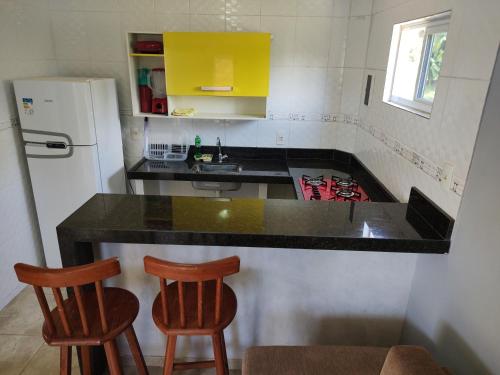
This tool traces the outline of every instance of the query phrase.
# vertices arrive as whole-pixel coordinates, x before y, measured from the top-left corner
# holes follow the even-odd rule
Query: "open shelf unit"
[[[164,42],[163,33],[153,32],[127,32],[127,49],[133,116],[140,117],[165,118],[196,119],[219,120],[261,120],[266,118],[267,101],[267,97],[218,96],[185,96],[169,95],[167,90],[168,114],[163,114],[145,113],[140,111],[140,102],[138,82],[138,69],[143,68],[153,69],[158,68],[166,69],[166,61],[168,61],[168,56],[167,51],[161,54],[145,53],[138,53],[134,51],[134,45],[136,41],[152,40]],[[176,108],[195,108],[196,112],[193,116],[172,116],[171,113]],[[165,82],[168,83],[168,75],[166,72]]]
[[[140,53],[136,53],[133,48],[135,42],[151,40],[163,42],[163,37],[162,33],[148,32],[138,33],[132,32],[127,34],[127,48],[129,72],[132,104],[132,110],[133,116],[145,117],[165,118],[169,116],[163,114],[143,113],[140,109],[140,100],[138,82],[138,70],[141,68],[147,68],[151,69],[158,68],[165,68],[164,59],[164,54]]]

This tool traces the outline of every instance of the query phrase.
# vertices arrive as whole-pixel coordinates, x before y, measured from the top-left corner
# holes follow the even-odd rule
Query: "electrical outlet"
[[[438,168],[439,174],[439,181],[442,187],[447,190],[452,188],[452,184],[454,168],[454,165],[448,162],[444,162],[441,168]]]
[[[465,183],[459,177],[455,176],[453,176],[452,180],[451,178],[450,190],[457,194],[457,195],[461,196],[463,193]]]
[[[276,145],[284,145],[285,143],[285,135],[281,132],[277,132],[276,135]]]

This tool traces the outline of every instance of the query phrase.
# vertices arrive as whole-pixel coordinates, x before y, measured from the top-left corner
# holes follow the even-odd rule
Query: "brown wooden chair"
[[[139,312],[139,301],[135,295],[125,289],[102,287],[102,280],[118,275],[121,271],[117,257],[87,265],[57,269],[42,268],[19,263],[14,266],[19,281],[29,284],[33,286],[45,320],[42,330],[43,337],[48,344],[54,346],[60,346],[60,374],[71,374],[71,354],[72,346],[79,346],[81,355],[82,375],[90,374],[90,346],[104,345],[109,369],[111,375],[121,374],[118,351],[115,338],[124,331],[140,375],[148,373],[132,324]],[[57,307],[50,311],[43,289],[44,287],[52,289]],[[60,288],[71,288],[72,292],[68,298],[64,300]]]
[[[240,259],[235,256],[211,262],[200,264],[184,264],[174,263],[147,256],[144,258],[145,272],[160,277],[160,292],[153,303],[152,312],[153,319],[158,328],[168,337],[164,365],[164,375],[171,374],[175,370],[182,370],[194,368],[206,368],[215,367],[217,375],[229,374],[223,330],[234,319],[237,308],[237,299],[232,289],[222,281],[224,277],[239,272]],[[211,335],[215,360],[194,362],[174,363],[177,335]],[[167,285],[167,280],[175,281]]]

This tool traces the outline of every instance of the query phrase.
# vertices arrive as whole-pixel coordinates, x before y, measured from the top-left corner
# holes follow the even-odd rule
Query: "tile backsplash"
[[[272,33],[271,79],[267,121],[238,122],[185,120],[152,120],[166,131],[182,128],[192,138],[199,133],[205,144],[214,144],[218,135],[226,145],[240,146],[334,148],[355,153],[398,198],[405,201],[413,184],[455,216],[466,177],[493,62],[494,53],[500,32],[498,24],[492,17],[500,11],[495,0],[485,0],[483,6],[475,7],[466,1],[368,0],[101,0],[55,0],[27,1],[5,0],[1,3],[15,18],[0,14],[0,29],[16,28],[19,39],[26,39],[30,48],[0,36],[0,41],[15,55],[20,57],[35,53],[38,64],[25,64],[25,76],[50,71],[58,75],[94,76],[111,76],[117,79],[126,157],[130,164],[142,154],[142,119],[130,117],[131,111],[125,38],[126,31],[263,31]],[[450,9],[452,14],[445,60],[431,119],[427,120],[392,107],[381,101],[392,27],[393,23]],[[360,104],[367,73],[374,77],[370,106]],[[454,166],[451,189],[444,188],[440,180],[447,163]],[[474,43],[466,29],[481,29],[482,43]],[[8,56],[2,66],[13,67],[23,63],[13,63]],[[277,145],[277,135],[284,140]]]
[[[500,23],[493,21],[500,12],[500,2],[492,0],[482,1],[480,5],[465,1],[374,0],[365,66],[361,76],[364,83],[368,74],[373,75],[373,79],[369,106],[359,103],[358,119],[354,115],[352,120],[357,122],[358,128],[354,149],[357,156],[389,189],[399,200],[407,201],[411,186],[416,186],[454,218],[457,214],[473,151],[499,39]],[[430,120],[387,104],[382,101],[393,24],[451,10],[451,18],[443,64]],[[471,30],[481,30],[481,42],[475,46],[471,45]],[[450,165],[453,169],[450,183],[441,183]],[[344,82],[344,94],[347,89]]]
[[[58,73],[62,75],[90,76],[111,76],[117,79],[120,106],[127,148],[124,152],[133,160],[141,155],[137,151],[143,146],[136,134],[142,132],[142,119],[131,118],[130,88],[124,35],[128,31],[260,31],[272,33],[271,77],[268,115],[274,122],[242,122],[175,120],[176,125],[183,127],[190,135],[200,134],[204,143],[213,144],[218,135],[225,144],[247,146],[331,148],[335,147],[351,152],[355,141],[338,143],[338,139],[347,139],[349,132],[341,134],[345,130],[334,121],[344,109],[350,110],[354,107],[361,92],[361,74],[352,74],[345,63],[345,56],[355,59],[366,49],[371,1],[356,2],[356,16],[350,17],[351,0],[296,0],[292,1],[228,0],[181,0],[122,1],[61,1],[52,0],[48,2]],[[346,44],[348,38],[353,44],[354,51],[350,52]],[[283,145],[276,143],[278,133],[284,137]],[[167,127],[174,122],[166,119],[160,123]]]

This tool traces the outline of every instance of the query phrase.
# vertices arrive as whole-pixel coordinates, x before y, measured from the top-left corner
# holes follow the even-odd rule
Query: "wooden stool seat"
[[[199,264],[189,264],[175,263],[147,256],[144,259],[145,271],[160,278],[160,292],[153,303],[152,312],[153,319],[158,328],[167,336],[167,344],[166,348],[163,375],[172,375],[172,371],[216,367],[216,375],[229,375],[228,363],[223,329],[227,327],[235,317],[237,308],[237,300],[235,294],[231,288],[223,282],[224,277],[239,273],[240,259],[235,256],[211,262]],[[194,362],[174,362],[175,356],[177,337],[181,335],[186,336],[211,335],[214,354],[214,359]],[[172,281],[169,285],[168,280]]]
[[[139,302],[136,296],[132,293],[126,290],[119,288],[110,288],[106,287],[102,289],[106,308],[106,313],[110,318],[108,322],[108,331],[103,333],[100,318],[96,291],[86,291],[82,293],[82,298],[88,322],[89,334],[85,335],[83,331],[83,327],[81,323],[77,300],[74,295],[63,301],[63,304],[68,320],[73,323],[71,327],[72,331],[71,337],[66,337],[64,333],[64,328],[57,307],[50,312],[56,329],[54,333],[50,332],[47,322],[44,323],[42,332],[45,340],[49,345],[91,345],[89,346],[101,345],[119,335],[127,328],[131,325],[137,316],[139,309]]]
[[[167,326],[163,323],[163,318],[161,292],[159,292],[153,304],[152,313],[153,319],[157,327],[166,335],[211,335],[227,327],[235,317],[237,309],[237,301],[235,293],[227,284],[223,283],[223,290],[222,294],[224,297],[222,301],[220,322],[215,324],[216,281],[205,281],[203,300],[203,319],[201,327],[198,322],[198,307],[197,283],[184,283],[184,295],[185,313],[186,319],[184,328],[181,325],[179,307],[178,282],[174,282],[168,285],[167,290],[168,307],[169,309],[168,314],[171,318]]]
[[[18,280],[33,286],[44,317],[42,333],[45,340],[49,345],[60,346],[60,375],[71,375],[72,346],[78,347],[81,375],[90,375],[92,371],[91,364],[91,346],[104,345],[110,375],[121,375],[122,371],[119,360],[119,354],[115,339],[119,334],[124,333],[135,361],[138,375],[147,375],[148,371],[132,324],[139,312],[139,301],[133,293],[120,288],[103,288],[103,281],[121,273],[120,265],[116,257],[90,264],[60,269],[50,269],[18,263],[14,267]],[[50,311],[43,288],[51,288],[57,307]],[[67,288],[68,298],[64,299],[61,288]]]

